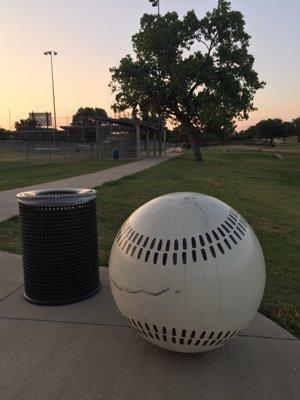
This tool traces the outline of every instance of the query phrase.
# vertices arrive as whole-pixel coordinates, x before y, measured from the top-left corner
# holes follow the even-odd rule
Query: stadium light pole
[[[45,51],[44,54],[45,55],[47,56],[50,55],[51,71],[52,90],[53,103],[54,121],[54,125],[56,131],[57,129],[56,114],[55,97],[54,83],[53,66],[53,61],[52,56],[56,56],[58,54],[56,51],[50,50],[49,51]]]
[[[158,13],[159,16],[160,14],[160,0],[149,0],[150,3],[152,3],[152,7],[157,7]]]
[[[162,148],[161,131],[161,117],[159,114],[159,120],[158,125],[159,129],[158,133],[159,155],[160,157],[162,153]],[[152,3],[152,7],[157,7],[158,16],[160,16],[160,0],[149,0],[150,3]]]

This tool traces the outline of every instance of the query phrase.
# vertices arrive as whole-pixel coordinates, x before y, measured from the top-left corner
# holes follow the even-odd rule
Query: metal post
[[[51,51],[48,51],[44,52],[44,55],[50,55],[51,71],[52,90],[53,103],[54,121],[54,126],[55,130],[57,130],[56,113],[55,97],[54,80],[53,65],[53,61],[52,57],[53,55],[57,55],[58,53],[55,51],[49,50]]]
[[[9,129],[11,133],[11,110],[9,107]]]
[[[148,158],[149,156],[149,132],[147,129],[146,134],[146,152]]]
[[[140,141],[141,143],[140,134],[140,126],[139,124],[135,124],[136,134],[136,156],[137,158],[141,158],[141,145]]]
[[[162,153],[162,144],[161,129],[161,119],[159,116],[159,125],[158,134],[159,150],[159,157],[161,157]]]
[[[54,81],[53,70],[53,66],[52,51],[50,55],[51,63],[51,70],[52,86],[53,103],[54,117],[54,123],[55,131],[57,128],[56,115],[56,111],[55,96]]]
[[[100,124],[98,120],[96,120],[96,142],[97,144],[101,144],[101,137]]]
[[[163,149],[165,155],[166,153],[166,130],[167,129],[163,128]]]
[[[81,140],[84,141],[84,132],[83,121],[83,117],[81,114],[81,127],[82,135]]]
[[[29,141],[27,141],[27,148],[26,161],[27,167],[29,164]]]

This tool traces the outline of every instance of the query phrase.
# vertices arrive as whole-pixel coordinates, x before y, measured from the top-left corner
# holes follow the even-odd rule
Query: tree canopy
[[[299,144],[300,142],[300,117],[293,119],[292,123],[293,125],[293,134],[295,134],[296,135],[298,139],[297,140]]]
[[[72,119],[72,125],[75,126],[81,126],[82,124],[85,126],[94,126],[95,122],[93,118],[96,116],[107,117],[107,114],[105,110],[101,108],[84,107],[80,107]]]
[[[198,143],[198,135],[203,132],[224,135],[234,130],[234,120],[248,118],[249,112],[255,110],[253,102],[255,92],[266,84],[261,81],[253,68],[254,58],[248,51],[250,37],[244,30],[245,23],[242,13],[231,10],[230,2],[226,0],[219,0],[217,7],[200,19],[196,15],[194,11],[189,11],[181,20],[176,12],[169,12],[162,16],[145,14],[141,19],[139,32],[132,37],[134,56],[128,55],[121,59],[119,65],[110,69],[112,76],[111,87],[116,96],[114,108],[120,110],[131,109],[134,115],[143,117],[160,115],[182,126],[190,140],[196,159],[201,159]]]
[[[271,143],[274,143],[274,138],[283,137],[284,131],[283,121],[278,118],[274,118],[276,119],[269,119],[260,121],[256,126],[258,131],[258,133],[261,138],[270,139]]]
[[[35,120],[31,119],[32,118],[29,118],[25,119],[21,119],[20,121],[16,122],[15,123],[15,127],[16,131],[27,131],[38,130],[39,128],[39,127]]]

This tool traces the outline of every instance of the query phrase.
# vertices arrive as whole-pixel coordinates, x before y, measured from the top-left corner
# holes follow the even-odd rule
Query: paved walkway
[[[23,291],[22,260],[20,256],[0,252],[0,398],[6,400],[202,400],[298,400],[300,392],[300,352],[299,341],[289,333],[258,313],[249,327],[231,342],[219,349],[207,353],[183,354],[163,350],[145,341],[131,329],[115,307],[108,283],[107,268],[100,268],[101,290],[97,295],[85,301],[65,306],[51,307],[38,306],[26,302],[22,295]]]
[[[99,186],[108,181],[116,180],[149,168],[178,155],[178,153],[168,153],[161,157],[146,158],[141,160],[126,164],[121,165],[116,167],[89,174],[82,175],[60,180],[26,187],[13,189],[0,192],[0,222],[12,217],[18,214],[18,207],[16,197],[17,193],[29,190],[34,190],[44,188],[60,188],[64,187],[67,188],[76,187],[91,188]]]

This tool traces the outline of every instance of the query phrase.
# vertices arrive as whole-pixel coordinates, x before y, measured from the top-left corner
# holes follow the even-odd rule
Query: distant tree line
[[[107,118],[107,112],[102,108],[82,107],[78,109],[78,110],[72,118],[72,122],[71,125],[74,126],[94,126],[95,122],[94,118],[95,116],[99,116],[105,118]]]
[[[284,121],[278,118],[262,120],[255,125],[251,126],[247,129],[242,131],[238,134],[237,138],[244,140],[257,139],[264,139],[269,140],[271,145],[274,145],[275,141],[275,138],[283,138],[284,143],[286,142],[286,138],[290,136],[297,136],[298,143],[300,143],[300,117],[294,119],[290,122]]]

